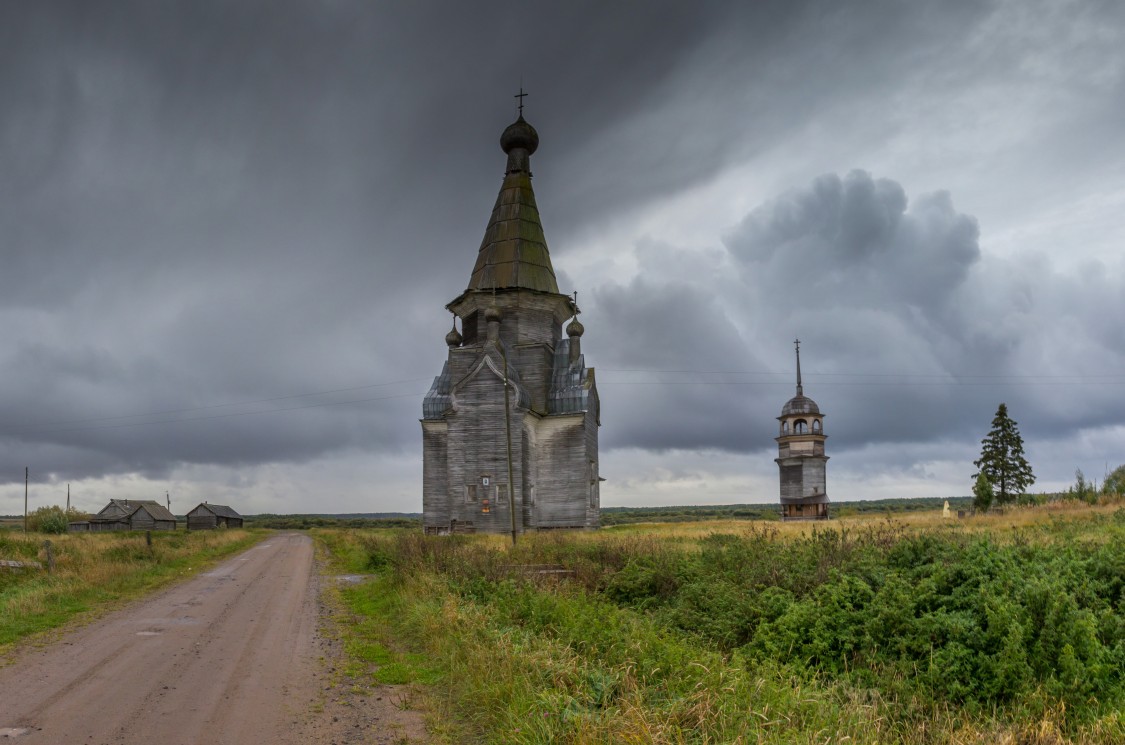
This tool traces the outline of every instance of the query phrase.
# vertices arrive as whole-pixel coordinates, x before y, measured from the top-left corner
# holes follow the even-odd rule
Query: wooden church
[[[796,395],[785,403],[779,418],[780,431],[776,440],[780,452],[775,462],[779,465],[781,514],[782,520],[820,520],[829,518],[829,502],[826,492],[826,467],[824,417],[815,401],[804,395],[800,369],[799,340],[795,341],[797,378]]]
[[[426,533],[514,533],[533,530],[595,528],[599,525],[598,431],[601,416],[593,368],[587,368],[581,349],[582,328],[575,299],[559,292],[531,183],[530,158],[540,143],[537,132],[524,118],[520,117],[504,131],[499,142],[508,159],[505,175],[466,290],[446,306],[454,316],[453,329],[447,334],[448,358],[423,401],[423,522]]]

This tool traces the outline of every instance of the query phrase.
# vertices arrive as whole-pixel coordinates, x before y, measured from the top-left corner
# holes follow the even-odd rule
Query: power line
[[[245,412],[236,412],[197,417],[180,418],[116,424],[66,428],[62,427],[46,428],[37,431],[67,432],[136,427],[163,424],[193,422],[294,411],[322,407],[363,403],[411,397],[422,397],[424,393],[411,392],[389,396],[374,397],[332,402],[322,402],[292,407],[268,409]]]
[[[62,420],[5,432],[7,436],[45,432],[69,432],[114,429],[234,418],[334,406],[341,406],[413,397],[421,398],[426,392],[411,393],[312,403],[295,406],[197,416],[179,417],[141,421],[119,421],[124,420],[201,412],[225,408],[249,406],[428,381],[431,375],[377,383],[246,400],[128,414]],[[828,373],[806,373],[805,378],[822,379],[820,385],[835,387],[876,387],[899,386],[922,387],[984,387],[1001,385],[1017,387],[1082,385],[1125,385],[1125,373],[1073,374],[988,374],[832,372]],[[599,384],[605,387],[698,385],[709,386],[779,386],[792,384],[792,373],[768,371],[631,368],[602,368],[597,371],[602,374],[629,374],[699,376],[694,379],[646,380],[614,380],[601,377]],[[722,375],[767,377],[773,380],[717,380],[705,378]]]
[[[820,387],[952,387],[993,387],[997,386],[1014,387],[1063,387],[1077,385],[1125,385],[1125,378],[1118,380],[1109,380],[1097,382],[1053,381],[1032,382],[1008,381],[963,381],[951,380],[943,382],[899,381],[865,382],[861,381],[845,382],[827,381],[820,383]],[[669,386],[680,385],[752,387],[750,386],[793,387],[792,381],[719,381],[697,380],[655,380],[617,381],[604,379],[597,382],[599,386]]]
[[[246,406],[272,402],[355,391],[418,382],[430,378],[415,378],[395,381],[295,394],[234,402],[211,404],[193,407],[152,411],[134,414],[95,417],[67,420],[58,420],[41,425],[15,430],[9,434],[17,434],[44,431],[55,431],[62,427],[78,424],[174,414],[186,413],[238,406]],[[258,412],[243,412],[247,414],[265,413],[292,409],[268,409]],[[145,424],[150,422],[137,422],[128,424]],[[381,399],[360,399],[360,401]],[[330,402],[322,405],[334,405]]]
[[[968,379],[1069,379],[1083,380],[1101,378],[1117,378],[1125,380],[1125,373],[1073,374],[1046,375],[1040,374],[971,374],[949,373],[880,373],[850,372],[812,373],[805,371],[804,376],[823,377],[899,378],[937,378],[953,381]],[[642,368],[634,369],[619,369],[597,368],[599,373],[654,373],[716,375],[753,375],[783,377],[789,380],[793,378],[793,371],[784,372],[736,370],[649,369]]]

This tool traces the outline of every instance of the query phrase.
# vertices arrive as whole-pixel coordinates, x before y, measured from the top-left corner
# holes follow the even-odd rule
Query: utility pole
[[[169,511],[170,511],[170,495],[168,491],[166,491],[166,504]]]
[[[25,467],[25,504],[24,517],[23,530],[26,535],[28,526],[28,491],[29,467]]]
[[[512,544],[515,547],[517,540],[517,527],[515,509],[511,435],[508,367],[506,355],[502,342],[498,341],[504,366],[505,408],[505,421],[507,453],[508,493]]]
[[[67,499],[66,512],[69,518],[69,516],[71,506],[70,489],[70,485],[68,482]]]

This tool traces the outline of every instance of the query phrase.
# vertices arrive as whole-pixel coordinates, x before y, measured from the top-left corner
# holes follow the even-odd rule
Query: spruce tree
[[[984,474],[994,489],[996,503],[1002,506],[1011,502],[1024,493],[1035,481],[1031,468],[1023,454],[1023,442],[1016,424],[1008,415],[1006,404],[1001,403],[992,422],[992,428],[986,438],[982,440],[981,458],[973,462],[979,470],[973,477]]]

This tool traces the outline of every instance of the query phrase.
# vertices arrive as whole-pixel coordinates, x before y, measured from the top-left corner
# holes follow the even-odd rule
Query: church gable
[[[455,410],[461,405],[481,405],[496,399],[503,405],[505,372],[502,360],[495,360],[491,354],[484,354],[463,378],[453,386],[451,397]],[[507,378],[512,390],[509,401],[510,408],[517,406],[528,408],[530,400],[527,392],[520,384],[518,370],[510,364],[507,369]]]

